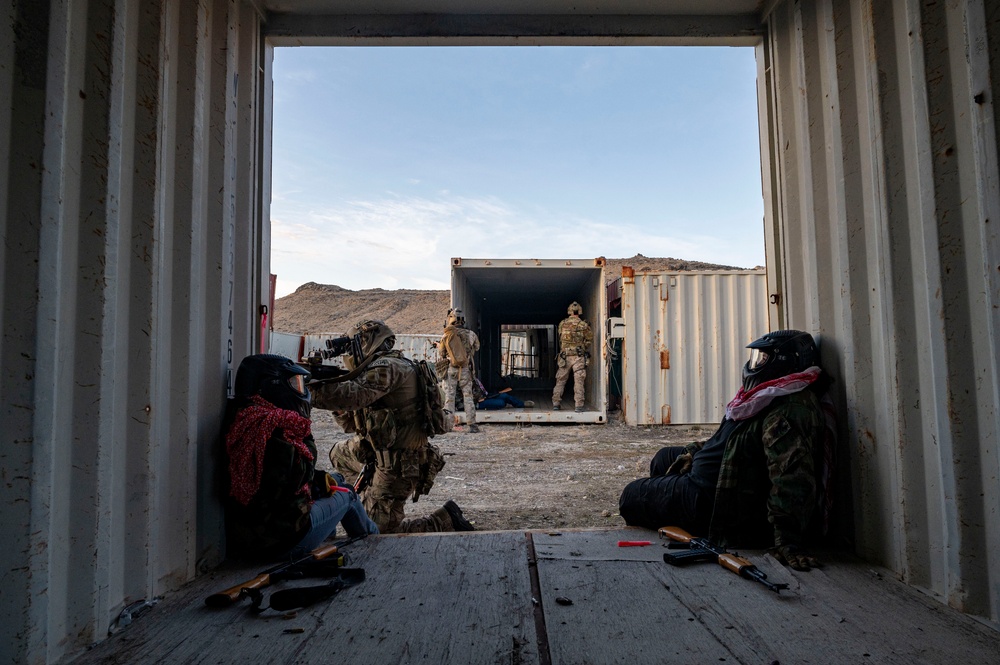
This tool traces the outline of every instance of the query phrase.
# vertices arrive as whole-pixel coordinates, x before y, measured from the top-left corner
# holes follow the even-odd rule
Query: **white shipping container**
[[[479,335],[481,347],[476,359],[477,373],[488,389],[494,389],[503,382],[511,386],[516,397],[535,402],[534,408],[477,411],[477,422],[605,423],[607,418],[606,365],[604,338],[606,312],[605,293],[605,258],[588,259],[452,259],[452,305],[463,309],[468,326]],[[559,412],[552,409],[552,391],[555,383],[558,323],[567,316],[567,308],[574,300],[583,307],[583,317],[590,325],[594,334],[585,384],[586,404],[584,412],[575,413],[572,378],[566,387]]]
[[[726,405],[741,385],[743,365],[747,357],[746,345],[768,331],[766,271],[725,271],[636,273],[625,267],[622,279],[622,311],[625,328],[622,379],[624,417],[628,425],[719,423],[723,417]]]

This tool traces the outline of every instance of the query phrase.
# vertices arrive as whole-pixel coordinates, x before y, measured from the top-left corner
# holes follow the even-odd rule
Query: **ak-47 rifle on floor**
[[[663,557],[665,562],[677,566],[692,562],[705,561],[716,561],[719,565],[744,578],[756,581],[760,583],[776,593],[788,588],[788,584],[778,584],[767,581],[767,576],[747,559],[711,543],[708,539],[695,537],[678,527],[663,527],[658,530],[659,536],[668,538],[679,546],[688,546],[688,551],[676,554],[664,553]]]
[[[259,606],[260,589],[267,587],[284,580],[323,577],[323,578],[338,577],[341,573],[351,570],[342,568],[345,561],[344,555],[339,553],[340,548],[358,539],[360,536],[317,548],[302,558],[277,565],[262,572],[252,579],[211,595],[205,599],[206,606],[215,607],[229,607],[245,596],[251,597]]]

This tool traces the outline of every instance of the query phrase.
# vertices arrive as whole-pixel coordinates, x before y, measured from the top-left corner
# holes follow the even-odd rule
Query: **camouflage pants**
[[[466,424],[472,424],[476,422],[476,402],[473,391],[472,374],[469,367],[460,368],[449,366],[445,378],[445,399],[444,408],[454,413],[458,411],[455,407],[456,390],[459,386],[462,391]]]
[[[574,355],[567,355],[565,364],[558,367],[556,375],[556,381],[553,392],[552,399],[554,405],[560,403],[567,382],[571,373],[573,377],[575,406],[583,408],[585,404],[585,394],[586,360],[584,356]]]
[[[393,471],[377,466],[371,484],[361,495],[362,502],[368,515],[378,526],[380,533],[408,533],[453,531],[454,527],[449,514],[442,506],[426,517],[404,518],[404,507],[412,489],[411,482]],[[336,443],[330,451],[330,460],[335,470],[344,475],[348,482],[353,482],[361,471],[366,459],[366,451],[358,437]]]

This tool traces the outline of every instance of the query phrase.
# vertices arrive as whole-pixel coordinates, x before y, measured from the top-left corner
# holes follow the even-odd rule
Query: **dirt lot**
[[[701,426],[625,426],[616,412],[605,425],[555,425],[481,424],[477,435],[461,430],[433,438],[448,460],[429,495],[407,505],[407,515],[427,515],[449,498],[454,499],[478,530],[497,530],[621,526],[623,522],[618,514],[618,498],[623,487],[633,479],[648,475],[648,463],[659,447],[708,438],[712,432]],[[319,451],[319,467],[329,469],[328,451],[333,444],[348,437],[325,410],[313,410],[313,431]]]

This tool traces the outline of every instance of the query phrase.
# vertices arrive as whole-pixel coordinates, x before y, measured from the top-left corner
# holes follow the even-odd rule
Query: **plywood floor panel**
[[[222,610],[206,608],[204,597],[255,575],[259,568],[228,565],[171,594],[127,628],[81,656],[75,663],[364,663],[507,664],[528,665],[686,663],[800,664],[804,663],[971,664],[1000,664],[1000,633],[895,580],[890,574],[843,553],[825,553],[826,567],[806,573],[791,572],[760,551],[743,552],[775,582],[788,582],[790,589],[777,594],[708,562],[677,568],[663,563],[664,544],[653,532],[631,528],[582,530],[376,536],[349,545],[349,565],[365,568],[368,580],[289,618],[273,611],[253,615],[246,603]],[[648,547],[619,548],[618,540],[651,540]],[[279,588],[316,583],[305,581],[282,584]],[[532,570],[537,571],[537,588],[532,589]]]
[[[651,547],[621,548],[619,557],[613,554],[619,540],[637,540],[635,531],[592,531],[535,537],[540,586],[553,665],[572,663],[775,663],[1000,663],[1000,633],[957,613],[854,558],[843,554],[829,554],[826,567],[804,573],[791,571],[760,551],[743,552],[774,582],[788,582],[790,588],[777,594],[754,582],[743,579],[713,563],[699,563],[680,568],[662,563],[663,544],[646,531]],[[573,605],[559,605],[557,597],[569,598]]]

